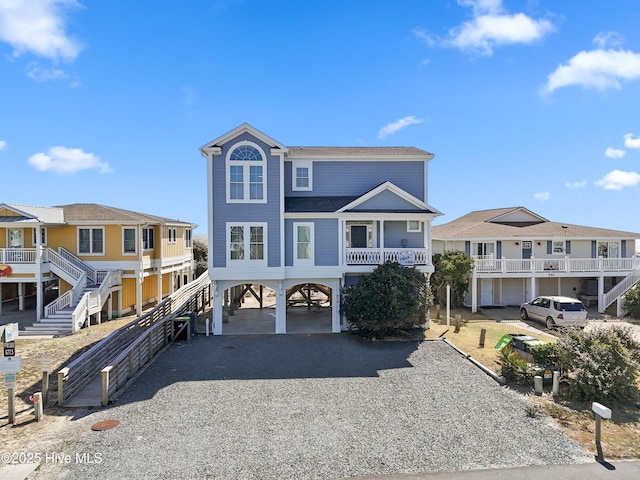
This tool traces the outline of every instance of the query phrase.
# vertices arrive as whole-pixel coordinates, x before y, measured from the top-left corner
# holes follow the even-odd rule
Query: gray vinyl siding
[[[414,210],[417,212],[421,211],[416,208],[416,207],[393,192],[387,190],[382,192],[359,205],[353,209],[353,211],[364,210]]]
[[[338,240],[339,238],[339,223],[337,219],[287,219],[285,222],[285,266],[293,266],[293,254],[295,247],[294,240],[293,227],[294,223],[314,223],[314,240],[313,242],[315,266],[337,266],[339,262]]]
[[[402,239],[407,239],[407,248],[424,248],[424,232],[407,232],[407,221],[384,221],[385,239],[385,248],[402,248]],[[426,227],[423,223],[423,229]]]
[[[213,240],[212,245],[213,267],[226,267],[227,238],[226,227],[227,222],[250,223],[250,222],[267,223],[267,263],[269,267],[280,267],[280,159],[270,155],[270,147],[247,133],[235,138],[231,141],[221,146],[222,154],[213,158]],[[226,203],[226,157],[229,150],[241,141],[250,141],[260,146],[267,157],[266,177],[267,187],[267,203]]]
[[[285,187],[285,196],[326,196],[361,195],[386,181],[390,182],[421,200],[425,200],[426,162],[420,161],[393,161],[383,162],[373,161],[369,162],[359,161],[317,161],[313,162],[312,171],[313,191],[292,191],[292,162],[285,161],[285,171],[284,175]]]

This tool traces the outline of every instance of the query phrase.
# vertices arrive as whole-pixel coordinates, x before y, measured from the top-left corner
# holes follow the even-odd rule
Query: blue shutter
[[[465,241],[465,253],[470,256],[471,254],[470,241]]]
[[[566,242],[566,253],[567,255],[571,254],[571,242],[572,241],[568,240]]]
[[[597,258],[597,245],[595,240],[592,241],[592,246],[591,250],[592,258]]]
[[[498,259],[502,258],[502,254],[501,250],[502,244],[501,246],[501,241],[497,241],[496,254],[496,258],[498,258]]]
[[[552,241],[547,241],[547,254],[552,254],[553,250],[552,249]]]
[[[626,253],[626,245],[627,241],[626,240],[622,240],[621,245],[621,258],[626,258],[627,254]]]

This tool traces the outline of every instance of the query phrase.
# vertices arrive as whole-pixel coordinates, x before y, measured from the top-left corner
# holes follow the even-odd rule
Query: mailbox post
[[[596,445],[597,451],[596,460],[600,462],[604,461],[603,453],[601,445],[601,422],[602,418],[610,419],[612,414],[611,409],[597,402],[592,402],[592,410],[595,415],[596,424],[595,435]]]

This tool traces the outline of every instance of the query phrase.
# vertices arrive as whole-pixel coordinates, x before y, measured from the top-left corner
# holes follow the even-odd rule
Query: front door
[[[480,306],[490,306],[494,304],[493,297],[493,280],[490,278],[482,278],[480,284],[481,295],[480,302]]]
[[[522,259],[529,259],[531,258],[532,250],[532,242],[530,241],[522,241]]]
[[[351,248],[367,248],[367,226],[353,226],[353,224],[350,228],[350,244]]]

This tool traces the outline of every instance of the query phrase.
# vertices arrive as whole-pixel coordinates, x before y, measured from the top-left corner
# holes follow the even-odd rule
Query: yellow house
[[[0,207],[0,321],[3,301],[18,300],[19,310],[26,309],[25,299],[35,299],[36,320],[33,330],[67,332],[73,332],[88,322],[92,316],[99,322],[103,313],[109,318],[131,312],[141,314],[144,305],[157,302],[193,279],[192,230],[196,225],[190,223],[97,204],[75,204],[52,207],[29,206],[3,203]]]

